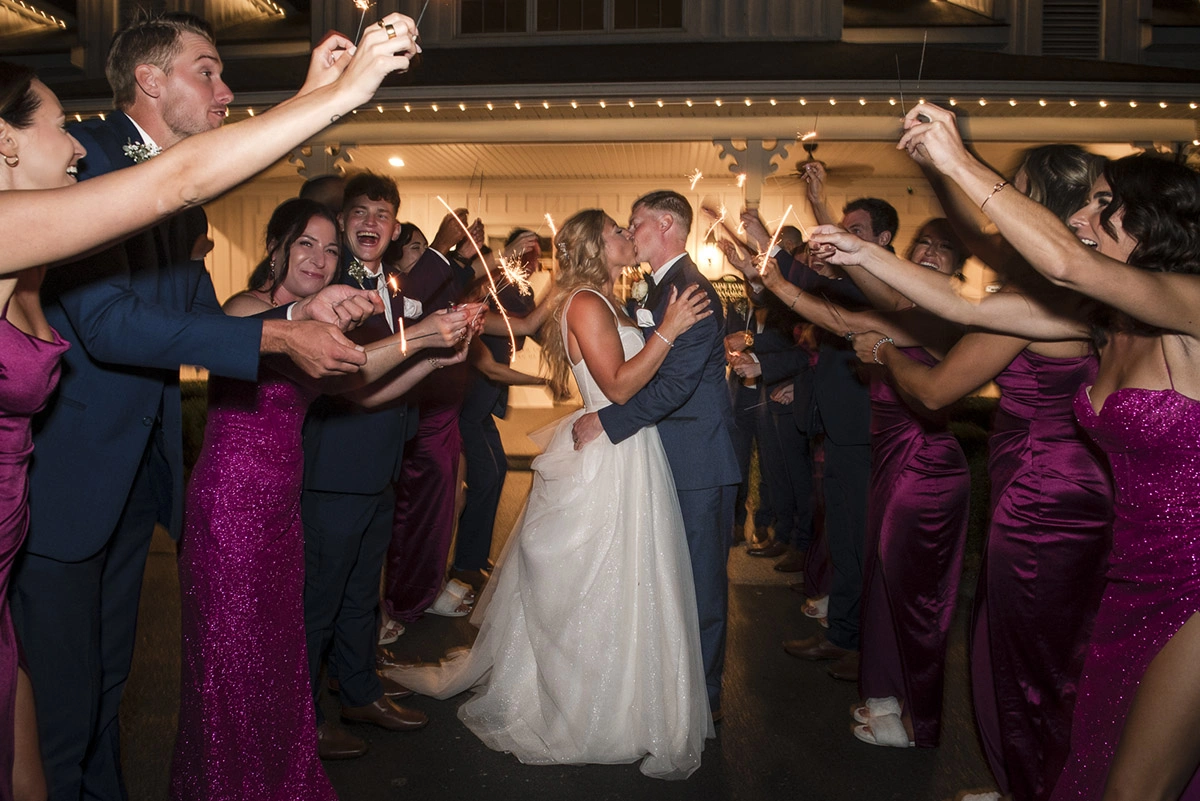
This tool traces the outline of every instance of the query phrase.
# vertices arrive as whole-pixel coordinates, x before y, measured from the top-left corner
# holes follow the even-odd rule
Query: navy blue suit
[[[852,347],[839,337],[826,334],[821,337],[821,345],[812,385],[812,407],[809,434],[824,432],[825,465],[823,482],[825,501],[825,525],[833,570],[828,612],[828,640],[839,647],[857,650],[859,646],[860,599],[862,592],[862,568],[870,474],[870,411],[868,386],[860,375],[860,364]],[[851,281],[825,279],[782,252],[778,257],[780,271],[803,290],[826,297],[843,306],[861,308],[868,305],[865,297]]]
[[[190,260],[193,243],[208,227],[201,209],[182,213],[76,265],[51,270],[42,292],[48,320],[72,346],[65,356],[61,384],[47,409],[35,422],[36,455],[31,472],[31,527],[27,551],[18,566],[12,596],[14,613],[35,690],[42,750],[52,799],[124,798],[119,766],[118,707],[132,656],[138,603],[145,559],[155,521],[179,533],[182,515],[183,460],[178,365],[195,363],[227,377],[253,381],[257,376],[262,322],[224,316],[203,262]],[[70,128],[89,154],[80,164],[81,180],[133,164],[121,147],[142,140],[126,115],[116,111],[105,121],[90,121]]]
[[[487,569],[496,513],[507,472],[507,459],[494,417],[504,418],[507,409],[508,385],[490,380],[472,367],[458,422],[466,465],[466,489],[464,507],[460,516],[455,549],[454,568],[461,570]],[[499,293],[501,303],[508,314],[519,318],[529,314],[535,306],[533,295],[523,295],[510,285],[505,285]],[[499,364],[510,365],[512,344],[507,336],[485,335],[479,338]],[[524,345],[524,337],[517,337],[516,342],[518,351]]]
[[[725,380],[724,327],[721,302],[712,286],[686,254],[671,267],[648,296],[645,306],[653,313],[656,325],[661,323],[672,285],[679,292],[696,283],[708,294],[713,315],[702,320],[679,337],[654,378],[627,403],[605,407],[598,412],[604,430],[613,442],[620,442],[647,425],[656,424],[674,476],[691,557],[708,694],[714,712],[720,708],[728,588],[726,564],[731,541],[736,490],[741,478],[732,441],[733,420]],[[652,336],[653,327],[643,331]]]
[[[399,401],[372,411],[344,399],[324,395],[311,405],[303,430],[305,469],[302,513],[305,535],[305,623],[309,664],[315,702],[319,696],[320,665],[328,657],[330,675],[337,677],[345,706],[368,705],[382,697],[382,687],[375,669],[375,647],[378,634],[379,579],[390,539],[394,504],[393,482],[398,479],[405,440],[416,434],[417,410]],[[385,316],[379,313],[349,335],[364,345],[392,335]],[[402,319],[404,308],[403,296],[391,297],[393,320]],[[319,723],[324,719],[319,704],[315,703]],[[385,268],[385,279],[399,274]],[[358,286],[349,276],[342,282]]]

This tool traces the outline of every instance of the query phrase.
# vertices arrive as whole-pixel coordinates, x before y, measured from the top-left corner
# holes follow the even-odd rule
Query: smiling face
[[[373,270],[377,268],[389,243],[399,237],[400,225],[396,218],[397,210],[389,202],[382,200],[372,200],[364,195],[353,198],[346,204],[339,218],[344,232],[346,244],[352,255]]]
[[[942,223],[930,222],[923,227],[913,245],[909,261],[950,276],[959,271],[965,258],[957,241]]]
[[[163,147],[168,147],[188,136],[217,128],[223,124],[228,104],[233,100],[233,93],[221,79],[222,63],[212,42],[197,34],[183,32],[180,36],[180,51],[171,63],[171,70],[161,78],[159,103],[162,119],[174,141],[156,142]]]
[[[64,113],[54,93],[39,81],[34,80],[30,91],[39,99],[39,105],[33,116],[31,124],[24,129],[5,125],[6,136],[12,139],[4,144],[19,160],[17,167],[11,170],[14,188],[27,189],[49,189],[68,185],[75,182],[76,163],[87,153],[77,140],[66,131]]]
[[[1126,262],[1137,244],[1136,240],[1125,233],[1122,225],[1123,209],[1118,211],[1109,218],[1109,224],[1116,236],[1106,231],[1102,223],[1102,215],[1113,199],[1113,194],[1106,178],[1102,174],[1094,183],[1086,205],[1070,216],[1069,226],[1081,242],[1103,254],[1119,261]]]
[[[402,274],[407,274],[413,267],[428,248],[428,243],[421,230],[414,230],[410,241],[401,248],[401,257],[395,266]]]
[[[614,281],[618,278],[624,269],[637,263],[637,257],[634,241],[630,231],[617,225],[613,219],[606,217],[603,224],[601,238],[605,263]]]
[[[314,216],[309,219],[303,232],[287,250],[285,263],[287,271],[282,283],[275,288],[274,296],[277,302],[284,303],[302,299],[318,292],[330,283],[337,269],[339,250],[337,231],[332,222],[322,216]],[[276,261],[282,261],[284,254],[276,253]]]

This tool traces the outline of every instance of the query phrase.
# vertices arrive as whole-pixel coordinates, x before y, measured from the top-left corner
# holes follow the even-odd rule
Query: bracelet
[[[657,337],[667,344],[669,348],[673,348],[673,341],[668,339],[657,330],[655,330],[654,333]]]
[[[980,204],[980,209],[982,212],[986,204],[992,197],[1004,189],[1008,185],[1008,181],[1001,180],[994,185],[991,191]]]
[[[798,291],[789,304],[789,309],[795,312],[794,304],[799,300],[803,293],[803,291]]]
[[[433,370],[440,369],[442,366],[437,358],[429,357],[427,360]]]
[[[885,336],[878,340],[872,348],[872,359],[877,364],[884,365],[879,359],[878,356],[879,349],[886,343],[894,345],[894,339],[888,336]]]

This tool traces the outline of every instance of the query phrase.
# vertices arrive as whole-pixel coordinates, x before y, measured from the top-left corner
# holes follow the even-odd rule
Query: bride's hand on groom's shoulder
[[[696,284],[688,286],[680,295],[673,286],[670,291],[669,303],[664,315],[663,321],[659,328],[672,341],[681,334],[685,332],[700,320],[711,315],[710,300],[706,292]]]
[[[585,445],[598,437],[603,431],[603,426],[599,419],[598,414],[594,412],[588,412],[575,421],[572,428],[572,436],[575,450],[579,450]]]

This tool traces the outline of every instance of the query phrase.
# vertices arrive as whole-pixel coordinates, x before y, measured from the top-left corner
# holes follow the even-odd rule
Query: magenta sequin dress
[[[917,746],[936,747],[940,732],[946,645],[955,607],[968,521],[969,475],[966,459],[956,437],[947,429],[944,414],[928,418],[915,415],[887,381],[875,380],[871,386],[871,437],[872,457],[867,536],[865,546],[860,678],[863,697],[898,697],[911,717]],[[922,348],[901,348],[902,353],[925,365],[937,363]]]
[[[191,476],[186,503],[186,524],[178,560],[182,600],[182,673],[179,727],[171,776],[171,798],[201,801],[317,801],[337,798],[318,757],[313,703],[306,654],[303,602],[305,566],[300,504],[303,465],[300,429],[313,394],[280,377],[267,377],[260,385],[215,377],[210,378],[208,419],[203,448]]]
[[[1051,358],[1024,350],[996,379],[1002,393],[989,444],[992,514],[976,596],[970,664],[977,723],[985,754],[1001,791],[1021,800],[1040,801],[1049,795],[1066,759],[1077,684],[1103,582],[1103,574],[1111,543],[1112,486],[1103,456],[1078,425],[1072,404],[1077,390],[1095,379],[1096,357]]]
[[[26,334],[4,319],[6,308],[0,316],[0,709],[3,713],[0,719],[0,801],[12,799],[12,783],[15,691],[19,653],[7,598],[13,562],[26,538],[29,522],[27,471],[33,448],[30,426],[30,417],[42,409],[57,384],[60,373],[59,359],[69,345],[55,334],[53,341],[45,341]]]
[[[1173,390],[1119,389],[1108,395],[1099,414],[1095,413],[1085,388],[1080,389],[1074,401],[1078,419],[1109,457],[1116,490],[1113,544],[1105,587],[1083,669],[1072,725],[1070,757],[1051,798],[1063,801],[1099,799],[1135,693],[1150,662],[1190,617],[1200,611],[1200,571],[1195,567],[1200,556],[1200,403]],[[1195,776],[1182,799],[1200,798]]]

